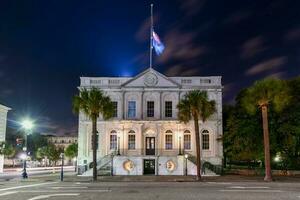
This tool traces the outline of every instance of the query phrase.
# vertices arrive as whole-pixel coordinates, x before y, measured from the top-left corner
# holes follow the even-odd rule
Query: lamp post
[[[118,141],[117,146],[118,149],[117,154],[119,157],[120,153],[120,137],[118,137],[117,143]]]
[[[188,154],[186,154],[184,155],[185,159],[185,176],[189,175],[188,174],[188,169],[187,165],[188,159]]]
[[[64,154],[63,151],[60,155],[61,161],[61,167],[60,180],[63,181],[63,180],[64,176],[63,178],[64,174],[63,168],[64,166]]]
[[[21,124],[23,129],[24,129],[24,145],[23,150],[24,154],[22,155],[23,163],[23,171],[22,175],[23,179],[27,179],[28,177],[28,175],[26,169],[27,152],[27,135],[30,134],[31,131],[34,125],[32,121],[28,119],[24,119],[26,120],[23,120]]]
[[[77,157],[74,157],[73,160],[74,162],[75,172],[77,172]]]
[[[179,137],[179,154],[177,155],[182,155],[181,144],[181,137]]]

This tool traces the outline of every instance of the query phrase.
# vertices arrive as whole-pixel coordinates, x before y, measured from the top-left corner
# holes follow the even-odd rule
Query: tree
[[[11,144],[6,143],[8,142],[2,142],[4,143],[0,143],[0,147],[3,147],[1,148],[0,149],[0,155],[4,155],[5,157],[10,158],[14,156],[16,152],[16,151]]]
[[[78,151],[78,144],[76,143],[72,143],[72,144],[68,146],[65,150],[65,156],[70,157],[68,158],[73,158],[77,157]]]
[[[253,163],[261,159],[261,152],[263,148],[262,139],[260,132],[261,128],[260,121],[261,119],[258,113],[253,116],[249,114],[241,107],[239,99],[243,95],[243,91],[238,94],[236,105],[234,106],[228,106],[224,105],[223,110],[223,125],[224,131],[223,138],[224,164],[226,165],[228,160],[231,163],[236,161],[241,162],[247,162],[249,169]]]
[[[265,168],[265,176],[264,181],[272,181],[271,171],[270,152],[270,143],[268,119],[268,109],[270,106],[274,107],[274,110],[279,112],[288,104],[289,100],[289,95],[288,88],[285,82],[277,79],[270,78],[259,81],[255,82],[254,85],[245,90],[245,94],[241,100],[242,106],[246,109],[248,113],[253,114],[257,113],[257,108],[261,109],[263,127],[264,143]]]
[[[104,120],[106,120],[112,117],[114,108],[112,103],[109,97],[105,95],[104,95],[102,91],[96,88],[92,88],[91,90],[83,89],[81,90],[79,95],[74,96],[73,101],[73,111],[76,113],[82,112],[84,114],[92,120],[92,138],[93,160],[93,180],[96,181],[97,179],[97,146],[96,142],[97,126],[97,119],[100,117],[100,113]]]
[[[32,154],[33,158],[35,158],[37,150],[40,148],[48,145],[48,142],[45,136],[44,136],[39,133],[35,132],[27,136],[27,146],[28,152],[31,152],[31,156]]]
[[[53,144],[48,144],[47,146],[41,147],[37,149],[35,157],[40,161],[46,157],[47,157],[53,166],[55,166],[57,161],[60,159],[60,155],[63,151],[63,149],[62,148],[58,148]]]
[[[53,166],[55,166],[57,161],[60,159],[60,155],[63,151],[63,149],[61,148],[57,148],[54,144],[50,144],[47,146],[46,153],[46,154],[49,159],[52,163]]]
[[[216,104],[214,100],[209,101],[208,98],[207,92],[205,91],[194,90],[189,92],[185,95],[183,99],[181,99],[177,106],[178,110],[179,110],[178,115],[179,120],[182,122],[187,123],[191,121],[192,120],[194,120],[195,131],[196,151],[196,155],[197,175],[197,180],[201,180],[201,172],[200,174],[201,168],[200,147],[199,124],[199,120],[202,120],[203,123],[216,112]]]

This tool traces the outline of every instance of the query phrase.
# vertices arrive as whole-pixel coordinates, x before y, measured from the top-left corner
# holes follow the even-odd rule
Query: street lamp
[[[63,151],[60,155],[61,161],[61,167],[60,180],[63,181],[64,175],[64,170],[63,172],[64,164],[64,154]]]
[[[187,177],[188,173],[188,166],[187,168],[188,156],[190,155],[186,154],[184,155],[185,159],[185,174]]]
[[[181,137],[179,137],[179,154],[177,155],[182,155],[181,144]]]
[[[117,154],[119,157],[120,153],[120,137],[118,137],[117,144],[117,149],[118,147]]]
[[[73,159],[75,170],[76,173],[77,171],[77,157],[74,157]]]
[[[23,129],[24,129],[25,133],[24,131],[24,148],[23,146],[24,155],[20,155],[23,157],[23,171],[22,175],[23,179],[29,178],[28,177],[26,169],[27,152],[27,135],[30,134],[31,131],[34,126],[33,122],[31,120],[27,119],[26,119],[24,120],[23,120],[21,124]]]

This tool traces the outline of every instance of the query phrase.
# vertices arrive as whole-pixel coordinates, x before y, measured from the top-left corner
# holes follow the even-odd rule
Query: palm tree
[[[251,114],[255,114],[258,107],[261,111],[263,128],[264,142],[265,170],[265,176],[264,181],[272,181],[271,169],[270,160],[270,144],[269,139],[268,116],[268,109],[271,104],[273,108],[274,106],[275,111],[280,111],[287,105],[289,101],[288,88],[285,82],[281,80],[272,78],[268,78],[260,81],[255,82],[254,85],[246,89],[244,96],[241,99],[242,106],[246,109],[247,112]]]
[[[73,97],[73,111],[76,113],[82,112],[92,120],[92,138],[93,160],[93,181],[97,180],[97,146],[96,142],[97,126],[97,119],[99,118],[100,114],[103,116],[104,120],[106,120],[112,117],[113,113],[113,105],[109,97],[105,95],[104,95],[102,91],[96,88],[92,88],[91,90],[84,89],[80,91],[80,94]]]
[[[193,119],[194,121],[195,130],[196,150],[196,154],[197,176],[197,180],[201,180],[201,172],[200,174],[201,168],[200,147],[199,124],[199,120],[202,120],[203,124],[216,110],[216,108],[215,101],[211,100],[211,101],[208,100],[208,96],[206,91],[204,91],[195,90],[187,93],[177,106],[178,110],[179,110],[178,115],[179,120],[182,122],[187,123],[191,120]]]

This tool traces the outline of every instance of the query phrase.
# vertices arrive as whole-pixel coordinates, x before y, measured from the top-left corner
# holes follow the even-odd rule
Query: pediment
[[[124,87],[150,87],[154,88],[165,87],[171,87],[176,88],[180,87],[180,85],[167,77],[164,75],[158,72],[152,68],[150,68],[148,69],[129,80],[122,85]]]

